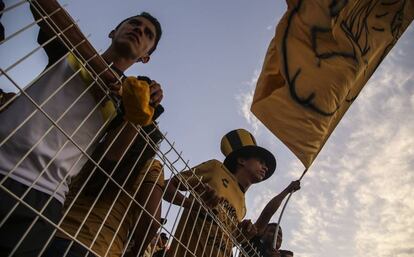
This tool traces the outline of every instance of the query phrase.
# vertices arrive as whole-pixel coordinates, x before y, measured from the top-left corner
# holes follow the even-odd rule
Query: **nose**
[[[143,34],[143,26],[141,25],[134,27],[133,31],[134,29],[134,32],[138,33],[141,37]]]

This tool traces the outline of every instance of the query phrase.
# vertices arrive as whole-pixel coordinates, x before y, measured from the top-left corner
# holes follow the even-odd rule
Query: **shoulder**
[[[203,178],[211,177],[215,174],[217,174],[217,171],[220,170],[221,164],[219,161],[212,159],[214,160],[209,160],[197,165],[193,167],[189,170],[183,173],[186,174],[194,174],[200,177],[205,177]]]
[[[194,167],[194,170],[224,170],[224,165],[219,161],[215,159],[211,159],[211,160],[206,161]]]
[[[223,163],[220,161],[215,159],[211,159],[211,160],[206,161],[200,164],[199,166],[208,166],[220,168],[224,167]]]

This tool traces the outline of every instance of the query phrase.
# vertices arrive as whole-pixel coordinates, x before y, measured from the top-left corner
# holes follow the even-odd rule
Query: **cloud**
[[[414,50],[412,44],[414,40],[414,28],[411,27],[378,69],[345,116],[323,149],[303,181],[301,191],[293,195],[282,223],[286,235],[283,247],[294,251],[295,255],[303,257],[324,256],[369,256],[384,257],[393,256],[402,257],[413,256],[414,250],[414,132]],[[255,197],[252,208],[261,210],[267,200],[277,193],[265,188],[262,194]],[[263,127],[250,118],[251,114],[243,112],[246,121],[256,127],[259,134]],[[250,106],[248,99],[252,91],[251,87],[241,104]],[[298,170],[298,161],[292,161],[288,170]]]
[[[248,81],[243,83],[247,88],[247,90],[239,93],[240,94],[236,95],[236,99],[239,105],[239,114],[243,116],[247,122],[251,127],[254,134],[258,133],[260,127],[263,127],[262,123],[256,118],[250,110],[251,104],[253,99],[254,91],[258,78],[260,73],[258,69],[254,71],[252,78]]]

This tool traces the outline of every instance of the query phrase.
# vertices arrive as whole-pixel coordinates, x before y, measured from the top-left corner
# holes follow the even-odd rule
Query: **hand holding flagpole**
[[[295,189],[297,190],[292,190],[289,195],[281,211],[281,213],[278,220],[276,230],[274,235],[273,242],[272,244],[274,249],[276,249],[277,239],[278,234],[279,230],[280,223],[285,209],[293,193],[299,189]],[[303,172],[301,176],[297,181],[300,182],[308,170],[308,168],[306,168]]]

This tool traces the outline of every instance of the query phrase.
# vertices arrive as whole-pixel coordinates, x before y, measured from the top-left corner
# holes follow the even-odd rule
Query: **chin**
[[[138,55],[135,50],[133,44],[129,41],[126,40],[124,41],[117,42],[116,46],[115,44],[116,53],[120,56],[126,57],[130,59],[138,59]]]
[[[254,182],[254,183],[258,183],[263,181],[263,178],[256,178]]]

